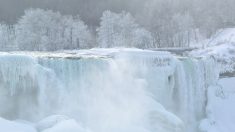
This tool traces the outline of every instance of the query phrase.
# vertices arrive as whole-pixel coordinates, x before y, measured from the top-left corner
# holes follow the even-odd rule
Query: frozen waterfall
[[[83,129],[80,131],[99,132],[198,132],[198,127],[201,119],[205,117],[205,109],[207,102],[206,92],[208,87],[216,83],[218,76],[213,59],[199,59],[176,57],[167,52],[159,52],[136,50],[123,50],[104,54],[103,51],[95,51],[60,53],[1,53],[0,58],[0,117],[10,120],[25,120],[34,123],[39,132],[54,132],[52,126],[38,128],[38,122],[53,115],[63,115],[73,120],[72,123],[77,122]]]

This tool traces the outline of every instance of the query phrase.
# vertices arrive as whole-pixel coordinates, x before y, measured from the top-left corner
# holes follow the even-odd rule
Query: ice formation
[[[223,78],[219,80],[218,85],[210,86],[208,90],[208,104],[206,109],[207,117],[201,122],[200,127],[203,131],[210,132],[230,132],[235,131],[234,123],[235,121],[235,116],[234,112],[235,104],[235,87],[234,83],[235,81],[235,77],[232,77],[228,78]]]
[[[208,40],[206,42],[206,47],[202,49],[195,50],[188,54],[192,55],[190,56],[198,57],[213,56],[217,61],[219,65],[221,75],[222,74],[235,72],[235,35],[234,33],[235,29],[233,28],[227,28],[229,29],[224,29],[220,30],[213,36]],[[202,43],[204,42],[199,42]]]
[[[206,95],[207,88],[211,85],[215,84],[217,80],[217,73],[214,60],[209,58],[205,59],[182,58],[173,56],[167,52],[158,52],[139,50],[116,50],[112,52],[104,52],[107,50],[97,50],[63,53],[55,53],[51,54],[47,53],[1,53],[0,58],[0,116],[10,120],[20,119],[29,121],[35,123],[35,128],[41,132],[63,132],[68,131],[85,132],[169,132],[197,132],[200,120],[205,117]],[[45,118],[52,115],[65,115],[63,116],[54,116]]]
[[[0,130],[3,132],[37,132],[36,129],[31,126],[27,124],[16,122],[6,120],[2,118],[0,118]]]

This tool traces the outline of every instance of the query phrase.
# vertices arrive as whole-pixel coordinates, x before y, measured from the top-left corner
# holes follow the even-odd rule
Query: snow
[[[75,120],[70,119],[68,120],[62,121],[57,124],[54,126],[43,131],[41,132],[89,132],[89,131],[81,127]]]
[[[66,50],[50,52],[36,51],[20,51],[4,52],[0,52],[0,55],[25,55],[33,57],[39,57],[44,58],[42,57],[57,58],[101,58],[105,57],[105,58],[109,57],[113,57],[116,54],[122,52],[137,52],[140,54],[152,53],[160,55],[165,54],[171,55],[167,52],[160,52],[149,50],[145,50],[134,48],[122,48],[118,47],[120,48],[97,48],[86,50]]]
[[[226,58],[230,59],[235,58],[235,43],[227,43],[225,44],[212,46],[205,49],[193,51],[191,54],[195,56],[203,57],[206,56],[213,56],[223,58],[227,59]]]
[[[233,29],[225,29],[218,31],[218,33],[213,36],[209,41],[206,48],[202,49],[195,50],[190,53],[191,56],[198,57],[212,56],[219,62],[221,66],[220,67],[221,73],[230,72],[235,71],[235,29],[231,28]]]
[[[51,128],[56,125],[58,125],[58,124],[67,120],[70,120],[70,118],[66,116],[62,115],[53,115],[49,117],[47,117],[43,119],[37,123],[36,122],[35,129],[36,127],[38,131],[42,131],[46,129]]]
[[[29,125],[16,122],[6,120],[2,118],[0,118],[0,131],[5,132],[37,132],[33,127]]]
[[[234,126],[235,118],[234,110],[235,108],[235,77],[231,77],[233,78],[224,78],[219,80],[218,85],[210,87],[208,93],[208,99],[207,114],[207,118],[202,121],[201,125],[201,129],[205,131],[206,132],[231,132],[235,131],[235,124]]]
[[[221,29],[213,36],[212,37],[208,43],[207,46],[211,46],[220,45],[226,43],[228,43],[235,42],[235,29],[233,28],[228,28],[226,29]]]
[[[90,131],[85,129],[76,121],[65,116],[59,115],[55,115],[44,119],[38,123],[36,125],[37,131],[34,127],[34,124],[26,122],[27,121],[11,121],[1,118],[0,119],[0,131],[7,132],[90,132]]]

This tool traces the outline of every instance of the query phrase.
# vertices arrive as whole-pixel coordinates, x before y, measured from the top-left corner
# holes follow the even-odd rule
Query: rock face
[[[73,59],[70,59],[69,55],[64,56],[58,53],[43,55],[28,54],[24,53],[16,54],[0,54],[0,106],[5,106],[0,108],[0,116],[9,119],[22,119],[35,122],[44,118],[50,115],[65,115],[74,119],[69,121],[65,120],[65,124],[70,124],[69,129],[73,126],[82,131],[83,127],[90,131],[97,132],[128,132],[132,131],[139,132],[152,132],[156,131],[165,132],[196,132],[200,120],[205,117],[206,95],[207,88],[217,82],[218,73],[215,66],[213,59],[207,59],[177,58],[166,52],[142,51],[124,51],[112,52],[100,55],[96,52],[94,53],[84,54],[72,53]],[[50,128],[50,132],[56,132],[64,127],[59,123]],[[75,122],[75,120],[85,126],[80,128]]]

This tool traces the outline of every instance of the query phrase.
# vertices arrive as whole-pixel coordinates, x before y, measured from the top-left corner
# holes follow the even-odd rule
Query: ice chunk
[[[14,122],[12,121],[6,120],[2,118],[0,118],[0,131],[5,132],[38,132],[31,126],[26,124]]]
[[[202,121],[200,127],[203,130],[209,132],[230,132],[235,131],[234,123],[235,121],[235,116],[234,112],[235,106],[235,88],[234,81],[235,83],[235,79],[234,77],[232,78],[225,78],[220,80],[218,84],[219,85],[211,86],[208,90],[208,97],[207,114],[207,118]]]
[[[74,120],[70,119],[71,120],[65,120],[60,122],[54,126],[43,131],[41,132],[89,132],[89,131],[85,129]]]
[[[68,120],[70,119],[66,116],[60,115],[54,115],[49,117],[48,117],[42,120],[35,125],[35,126],[39,132],[40,131],[41,131],[52,127],[60,123],[61,122],[66,121],[64,120]]]

